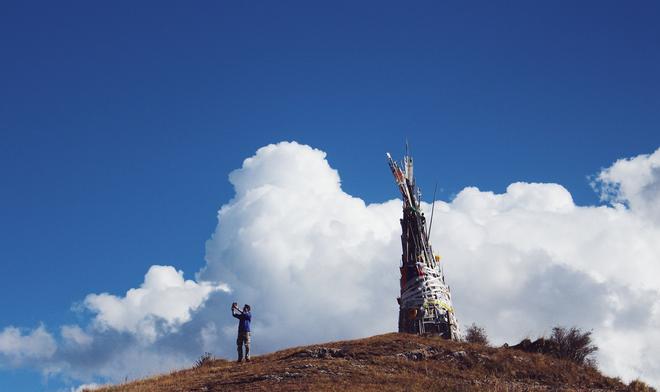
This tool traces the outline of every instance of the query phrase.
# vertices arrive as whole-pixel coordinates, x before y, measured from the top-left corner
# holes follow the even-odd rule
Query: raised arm
[[[236,303],[233,303],[231,308],[232,314],[232,316],[240,320],[243,313],[240,309],[239,310]]]

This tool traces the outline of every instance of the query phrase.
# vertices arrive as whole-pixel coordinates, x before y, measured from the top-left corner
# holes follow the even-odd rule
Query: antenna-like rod
[[[434,188],[433,198],[431,215],[429,223],[429,227],[427,236],[429,239],[430,241],[430,236],[432,227],[434,211],[434,206],[436,197],[437,185],[437,181]]]

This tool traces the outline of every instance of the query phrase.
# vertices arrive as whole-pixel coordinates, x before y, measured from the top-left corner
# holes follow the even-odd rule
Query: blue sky
[[[226,176],[263,145],[291,139],[327,151],[330,164],[339,171],[345,191],[372,203],[397,197],[384,157],[385,151],[400,153],[405,137],[410,140],[421,185],[429,200],[435,180],[440,186],[439,198],[449,200],[467,185],[502,193],[514,181],[561,183],[580,205],[599,203],[586,178],[619,158],[653,152],[660,144],[660,5],[653,1],[453,2],[225,2],[30,2],[4,1],[0,13],[0,287],[0,329],[9,325],[32,328],[42,322],[49,328],[86,318],[70,309],[90,292],[122,293],[136,284],[151,264],[170,264],[184,270],[188,278],[204,264],[204,242],[215,229],[217,209],[234,195]],[[0,390],[40,390],[43,382],[37,372],[7,369],[0,371]]]

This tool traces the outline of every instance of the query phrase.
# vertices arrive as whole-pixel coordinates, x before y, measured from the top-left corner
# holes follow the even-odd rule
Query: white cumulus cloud
[[[140,336],[150,341],[154,341],[161,333],[174,331],[182,324],[190,321],[192,312],[201,307],[210,294],[215,291],[230,291],[226,285],[215,285],[209,282],[196,282],[192,280],[184,280],[183,273],[170,266],[161,266],[155,265],[150,267],[144,278],[144,282],[139,288],[129,289],[124,297],[120,297],[106,293],[98,294],[91,294],[86,297],[84,303],[87,308],[96,313],[95,323],[98,328],[111,328],[115,330],[129,332]]]
[[[42,325],[24,334],[20,329],[12,326],[4,328],[0,334],[0,359],[5,358],[5,360],[14,365],[18,365],[28,361],[37,360],[41,360],[49,358],[56,352],[57,348],[55,340],[50,333],[48,333],[43,325]]]
[[[649,225],[645,216],[639,216],[631,209],[608,207],[582,207],[573,205],[567,191],[559,191],[555,184],[513,184],[501,196],[468,188],[457,195],[453,202],[436,204],[436,224],[432,237],[437,249],[445,255],[448,279],[453,288],[458,314],[468,321],[474,320],[483,324],[497,343],[514,342],[525,336],[547,333],[553,325],[576,325],[585,329],[593,329],[595,339],[600,347],[599,358],[602,367],[607,373],[629,379],[640,377],[658,384],[660,379],[656,358],[660,348],[660,319],[658,312],[660,295],[660,226]],[[531,199],[519,197],[528,191]]]
[[[398,288],[397,256],[400,252],[397,243],[399,201],[371,205],[342,191],[338,174],[326,161],[325,152],[295,143],[281,143],[260,148],[254,156],[245,160],[242,168],[232,172],[229,177],[236,190],[236,197],[219,211],[219,224],[213,236],[207,243],[207,265],[200,275],[204,279],[226,281],[236,290],[236,298],[252,305],[255,332],[261,342],[254,347],[282,347],[291,344],[366,335],[390,331],[395,327],[396,295]]]
[[[596,179],[595,185],[601,192],[601,198],[606,201],[628,203],[631,209],[641,215],[644,215],[660,223],[660,148],[651,154],[644,154],[631,158],[621,159],[617,161],[610,167],[600,172]]]

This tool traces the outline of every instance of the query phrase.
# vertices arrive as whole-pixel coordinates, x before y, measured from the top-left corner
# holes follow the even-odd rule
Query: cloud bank
[[[161,334],[175,331],[181,325],[191,320],[191,313],[200,307],[212,292],[220,290],[228,293],[229,289],[226,284],[214,285],[208,282],[197,282],[190,280],[184,280],[182,271],[177,271],[174,267],[154,265],[147,272],[143,283],[140,288],[128,290],[124,297],[119,297],[105,293],[88,295],[84,302],[85,307],[96,314],[94,322],[99,330],[111,329],[121,332],[128,332],[152,342]]]
[[[265,347],[272,348],[324,340],[367,335],[391,331],[395,328],[398,281],[397,257],[400,253],[397,230],[400,202],[395,200],[386,203],[366,205],[364,201],[342,192],[338,173],[328,165],[324,152],[294,143],[282,143],[261,148],[254,157],[247,159],[241,168],[231,173],[229,178],[236,190],[236,197],[218,212],[218,228],[206,245],[207,266],[199,275],[202,279],[227,281],[236,289],[235,298],[250,304],[255,315],[255,335]]]
[[[600,190],[601,199],[608,202],[626,204],[640,216],[645,216],[656,223],[660,222],[660,153],[658,149],[656,152],[649,155],[645,154],[632,158],[618,160],[615,164],[599,173],[594,184],[595,188]]]
[[[9,326],[0,335],[0,361],[11,366],[21,365],[25,358],[38,358],[39,367],[85,382],[117,381],[129,373],[133,377],[188,365],[205,350],[232,358],[236,322],[228,314],[229,304],[235,300],[253,305],[254,351],[264,352],[291,345],[364,336],[396,330],[401,203],[398,199],[370,204],[342,191],[339,173],[329,166],[324,152],[304,145],[285,142],[263,147],[228,176],[237,194],[218,211],[218,226],[206,245],[206,263],[193,280],[183,280],[183,273],[171,267],[152,266],[140,287],[128,290],[124,296],[91,293],[82,304],[94,315],[87,326],[61,326],[59,338],[51,335],[42,325],[29,333]],[[660,148],[655,153],[619,160],[593,177],[593,185],[606,204],[599,206],[576,206],[569,192],[559,184],[513,183],[502,195],[467,187],[451,201],[436,201],[432,238],[433,247],[442,257],[460,323],[481,323],[495,343],[511,342],[549,332],[557,324],[592,329],[599,348],[598,359],[604,372],[629,380],[638,377],[660,386],[660,262]]]

